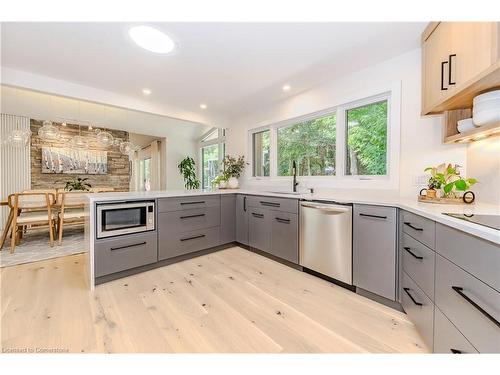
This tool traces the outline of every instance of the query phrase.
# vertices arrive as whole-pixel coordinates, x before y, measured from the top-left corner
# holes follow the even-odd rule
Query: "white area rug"
[[[62,245],[57,245],[57,241],[54,241],[54,246],[50,248],[49,241],[49,235],[47,230],[39,231],[29,231],[24,235],[20,245],[16,246],[14,254],[10,254],[10,239],[7,239],[0,253],[0,268],[54,258],[85,252],[84,243],[84,235],[83,228],[69,228],[64,231]]]

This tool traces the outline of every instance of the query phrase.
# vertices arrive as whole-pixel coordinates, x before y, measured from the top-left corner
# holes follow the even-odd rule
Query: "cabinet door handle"
[[[192,218],[201,217],[205,216],[204,212],[203,214],[197,214],[193,215],[181,216],[180,219],[185,219]]]
[[[185,241],[192,240],[205,237],[205,235],[203,234],[201,235],[199,235],[185,238],[181,238],[180,241]]]
[[[258,218],[262,218],[265,216],[263,214],[253,213],[252,214],[253,216]]]
[[[270,202],[264,201],[260,201],[260,204],[264,206],[276,207],[280,207],[280,203]]]
[[[277,221],[281,223],[289,224],[290,223],[290,219],[285,219],[277,217],[275,218],[276,220]]]
[[[462,351],[461,351],[457,349],[450,348],[450,352],[453,354],[462,354]]]
[[[245,195],[243,198],[243,209],[245,213],[247,211],[246,206],[246,201],[247,197]]]
[[[387,216],[374,215],[370,214],[359,213],[359,216],[375,218],[383,219],[387,219]]]
[[[192,202],[181,202],[180,205],[185,205],[200,204],[205,204],[205,201],[194,201]]]
[[[413,296],[409,293],[410,289],[411,288],[403,288],[403,289],[415,305],[419,306],[423,306],[423,304],[415,300]]]
[[[409,222],[404,222],[404,224],[417,231],[423,231],[423,228],[419,228],[414,226]]]
[[[410,250],[410,247],[403,247],[404,249],[405,250],[411,255],[415,258],[421,260],[424,258],[421,256],[419,256],[414,253]]]
[[[448,64],[448,61],[443,61],[445,62],[441,62],[441,90],[446,90],[449,88],[444,87],[444,73],[445,65]]]
[[[456,54],[453,54],[449,55],[448,63],[449,63],[448,81],[448,84],[451,85],[455,85],[456,83],[457,82],[452,82],[452,58],[456,58]]]
[[[109,249],[112,251],[128,248],[134,247],[141,246],[146,244],[146,242],[142,242],[140,243],[139,243],[127,245],[117,247],[113,247]]]
[[[463,292],[463,288],[461,287],[456,286],[452,286],[452,289],[473,306],[487,318],[491,321],[498,327],[500,328],[500,322],[499,322],[491,315],[487,312],[469,297]]]

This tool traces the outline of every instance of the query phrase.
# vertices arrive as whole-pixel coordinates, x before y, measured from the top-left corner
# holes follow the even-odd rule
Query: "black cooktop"
[[[500,231],[500,215],[483,215],[465,214],[443,213],[446,215],[456,218],[484,226],[495,229]]]

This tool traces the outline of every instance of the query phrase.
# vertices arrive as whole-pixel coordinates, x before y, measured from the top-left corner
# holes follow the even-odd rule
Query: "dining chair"
[[[83,225],[85,221],[85,212],[84,208],[86,201],[86,196],[89,192],[83,192],[79,191],[75,192],[69,191],[58,191],[57,200],[59,208],[57,219],[58,243],[60,246],[62,243],[62,239],[64,226],[70,226]]]
[[[54,214],[53,209],[55,198],[53,193],[38,193],[17,193],[9,195],[8,200],[8,204],[12,212],[12,221],[10,226],[11,236],[11,244],[10,253],[14,253],[16,244],[21,240],[24,228],[33,226],[48,225],[49,231],[49,239],[50,246],[53,246],[54,238]]]

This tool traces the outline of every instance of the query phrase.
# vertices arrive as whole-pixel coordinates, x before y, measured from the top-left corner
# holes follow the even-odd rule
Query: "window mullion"
[[[346,142],[346,128],[345,124],[346,114],[345,116],[346,111],[345,107],[340,106],[337,110],[336,117],[336,154],[335,158],[336,162],[336,171],[335,175],[338,177],[342,177],[345,176],[345,164]]]
[[[271,127],[270,130],[270,177],[274,178],[275,177],[277,176],[277,127]]]

